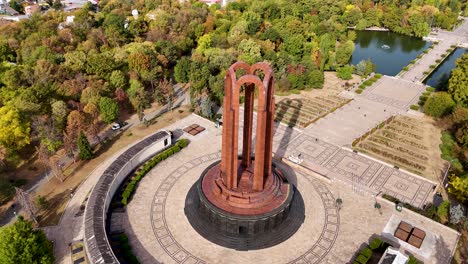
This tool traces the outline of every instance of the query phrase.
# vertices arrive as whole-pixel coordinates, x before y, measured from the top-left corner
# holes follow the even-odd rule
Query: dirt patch
[[[47,209],[39,211],[39,222],[40,226],[48,226],[57,225],[61,216],[64,211],[72,193],[87,177],[96,167],[103,163],[106,159],[110,157],[120,150],[138,141],[152,133],[167,126],[172,123],[185,117],[191,114],[188,107],[184,106],[162,115],[155,120],[154,123],[146,127],[143,125],[139,125],[128,130],[118,134],[111,139],[106,140],[103,144],[96,149],[96,157],[89,161],[78,161],[67,168],[64,172],[66,177],[63,183],[55,178],[52,179],[37,190],[33,197],[40,195],[46,198],[49,204]]]
[[[356,148],[377,158],[422,176],[435,182],[439,182],[445,170],[445,162],[441,159],[439,146],[440,142],[440,131],[434,124],[432,119],[427,117],[419,117],[419,118],[404,116],[398,116],[395,118],[387,121],[372,131],[372,133],[364,139],[354,144]]]

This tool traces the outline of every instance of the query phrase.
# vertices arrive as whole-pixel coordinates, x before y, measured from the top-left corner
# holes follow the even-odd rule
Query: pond
[[[417,38],[391,32],[377,31],[356,31],[355,49],[352,56],[351,62],[354,66],[362,60],[370,59],[376,66],[376,72],[387,75],[394,76],[400,72],[402,68],[406,66],[421,53],[432,44]]]
[[[447,90],[448,81],[451,72],[454,67],[455,69],[455,61],[463,55],[467,50],[462,48],[458,48],[448,56],[424,81],[425,84],[436,88],[436,90]]]

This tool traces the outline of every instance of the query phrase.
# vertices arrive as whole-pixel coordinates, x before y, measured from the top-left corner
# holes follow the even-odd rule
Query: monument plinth
[[[210,221],[229,233],[254,234],[268,231],[276,227],[287,217],[294,193],[294,189],[280,170],[273,165],[272,158],[274,109],[274,79],[272,69],[265,63],[258,63],[251,66],[243,62],[237,62],[230,67],[224,80],[225,92],[223,103],[223,118],[222,151],[221,160],[207,168],[202,175],[197,188],[200,200],[200,208]],[[245,95],[244,108],[244,118],[242,156],[238,152],[239,110],[239,99],[241,88],[244,88]],[[255,154],[252,150],[253,111],[254,106],[255,94],[257,94],[257,118]],[[239,78],[236,77],[236,71],[242,69],[245,74]],[[257,74],[263,75],[263,81]],[[257,87],[258,92],[254,93]]]

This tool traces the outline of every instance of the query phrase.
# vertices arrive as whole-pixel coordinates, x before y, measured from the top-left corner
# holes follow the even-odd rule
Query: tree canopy
[[[441,1],[365,1],[325,0],[295,1],[279,0],[251,1],[242,0],[230,2],[223,9],[218,5],[209,6],[200,2],[170,0],[164,1],[106,1],[95,6],[89,3],[72,13],[75,20],[71,23],[63,23],[68,14],[59,9],[33,15],[29,19],[0,25],[0,143],[10,156],[31,142],[42,142],[54,151],[62,145],[71,153],[75,150],[79,130],[91,137],[97,137],[100,121],[111,122],[117,119],[123,109],[137,112],[142,120],[146,108],[154,101],[161,103],[168,102],[171,90],[159,85],[165,79],[189,84],[194,110],[206,112],[207,105],[222,104],[223,80],[227,68],[236,60],[244,60],[249,63],[265,61],[271,65],[275,73],[277,90],[322,88],[325,70],[348,69],[347,65],[354,48],[353,42],[355,35],[348,27],[382,26],[403,34],[421,36],[427,34],[429,25],[450,29],[456,24],[461,7],[461,0]],[[372,64],[363,63],[355,67],[356,74],[365,75],[372,71]],[[462,89],[452,93],[456,102],[466,101],[466,94]],[[456,71],[453,80],[454,86],[463,80]],[[140,14],[134,17],[130,14],[136,8]],[[11,1],[12,6],[19,1]]]
[[[52,244],[46,237],[43,231],[33,229],[31,222],[25,220],[20,216],[14,224],[0,228],[0,263],[9,264],[26,263],[49,264],[54,263],[54,258]]]

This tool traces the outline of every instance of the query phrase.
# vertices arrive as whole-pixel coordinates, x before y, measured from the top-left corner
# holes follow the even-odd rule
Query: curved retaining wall
[[[119,186],[134,169],[153,155],[171,145],[171,136],[169,132],[163,130],[152,135],[135,144],[118,157],[104,172],[94,187],[88,199],[85,211],[84,224],[85,231],[84,238],[85,246],[88,258],[91,263],[104,264],[119,263],[113,252],[108,240],[105,228],[106,226],[106,215],[112,198]]]

